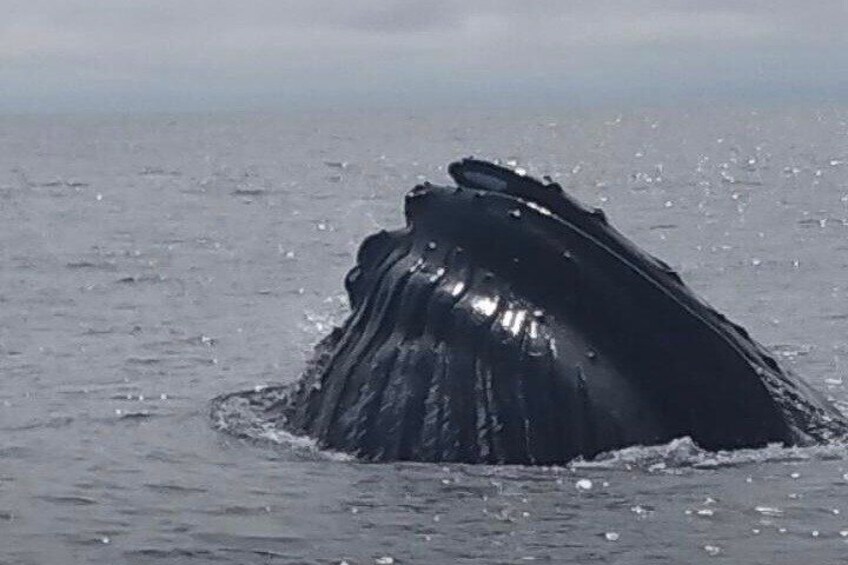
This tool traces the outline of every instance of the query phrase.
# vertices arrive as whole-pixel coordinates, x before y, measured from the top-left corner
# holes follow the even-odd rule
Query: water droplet
[[[441,278],[445,273],[445,269],[442,267],[438,267],[440,268],[437,268],[434,274],[430,276],[429,281],[431,282],[435,282]]]
[[[703,546],[704,551],[709,555],[712,556],[716,556],[720,554],[722,549],[718,546],[708,544]]]
[[[109,544],[111,541],[111,539],[107,536],[103,536],[100,541],[104,544]]]
[[[775,507],[761,506],[756,506],[755,511],[763,515],[768,516],[779,516],[783,514],[783,510],[779,508]]]
[[[435,241],[431,241],[427,243],[427,248],[431,250],[435,250],[437,247],[437,245]]]
[[[581,479],[575,482],[575,486],[578,490],[583,491],[587,491],[593,489],[593,482],[589,479]]]
[[[375,559],[375,563],[378,565],[390,565],[394,564],[394,560],[395,559],[390,556],[385,556]]]
[[[510,216],[517,219],[521,217],[521,211],[518,209],[512,209],[508,212]]]
[[[466,285],[461,281],[457,281],[454,285],[452,289],[450,290],[450,294],[455,297],[460,295],[464,289]]]
[[[617,532],[605,532],[604,536],[606,540],[614,542],[619,540],[620,536],[621,535]]]
[[[797,479],[801,477],[800,473],[796,472],[794,472],[790,474],[790,477],[793,479]]]
[[[412,273],[420,269],[424,264],[424,260],[420,257],[418,258],[417,258],[415,262],[409,267],[408,272]]]

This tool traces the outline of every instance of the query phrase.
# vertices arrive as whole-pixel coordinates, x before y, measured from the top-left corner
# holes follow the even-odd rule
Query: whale
[[[224,404],[240,403],[259,419],[289,433],[312,437],[320,448],[348,453],[363,460],[540,465],[560,464],[630,446],[662,444],[686,436],[708,451],[754,448],[770,444],[801,445],[830,441],[848,433],[848,421],[821,393],[783,366],[744,330],[694,294],[671,267],[638,247],[612,226],[601,210],[584,206],[558,185],[491,162],[468,157],[447,167],[453,185],[419,184],[405,196],[405,227],[377,232],[365,239],[344,282],[350,305],[349,317],[319,342],[301,377],[293,383],[219,397],[213,404],[219,411]]]

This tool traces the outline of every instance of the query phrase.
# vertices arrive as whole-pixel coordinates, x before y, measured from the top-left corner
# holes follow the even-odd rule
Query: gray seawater
[[[217,394],[294,380],[315,342],[347,311],[341,281],[362,238],[380,227],[399,226],[403,193],[421,180],[444,181],[447,162],[470,154],[516,162],[534,174],[549,174],[586,204],[602,206],[618,229],[675,267],[696,291],[778,353],[785,363],[845,407],[848,402],[848,149],[848,109],[797,107],[496,114],[386,115],[216,115],[0,117],[0,564],[80,563],[746,563],[839,563],[848,558],[848,448],[839,445],[802,449],[770,448],[733,454],[704,454],[686,438],[660,447],[636,448],[559,468],[357,463],[269,431],[248,442],[214,429],[208,403]]]

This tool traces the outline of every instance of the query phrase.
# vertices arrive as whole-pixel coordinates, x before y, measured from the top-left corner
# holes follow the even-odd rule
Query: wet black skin
[[[262,414],[290,431],[315,437],[322,447],[348,452],[367,460],[452,461],[474,463],[554,464],[630,445],[661,443],[687,435],[710,450],[763,446],[769,443],[800,444],[827,440],[848,430],[845,419],[807,384],[783,368],[741,328],[697,298],[668,266],[642,251],[611,227],[600,210],[587,210],[555,185],[543,183],[487,162],[467,159],[448,168],[456,187],[419,185],[406,196],[406,228],[378,233],[366,239],[345,282],[351,305],[350,317],[319,344],[314,358],[298,383],[254,401]]]

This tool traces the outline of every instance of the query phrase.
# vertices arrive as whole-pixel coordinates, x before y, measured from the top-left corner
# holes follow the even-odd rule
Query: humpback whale
[[[418,185],[405,196],[406,227],[374,234],[363,242],[345,282],[350,302],[350,316],[318,344],[313,358],[295,384],[219,397],[214,405],[240,402],[266,421],[293,433],[313,437],[322,448],[348,452],[364,460],[525,464],[556,464],[632,445],[660,444],[687,435],[706,450],[722,450],[778,443],[800,445],[827,440],[848,433],[848,421],[821,394],[785,368],[744,330],[696,296],[668,265],[646,253],[612,227],[601,210],[586,208],[556,185],[482,160],[466,159],[448,166],[455,186]]]

